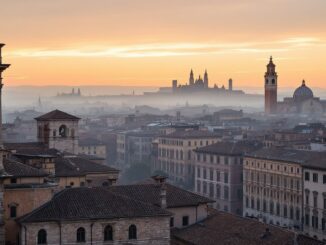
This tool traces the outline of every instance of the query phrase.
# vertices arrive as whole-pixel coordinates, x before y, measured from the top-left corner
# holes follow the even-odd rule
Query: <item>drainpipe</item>
[[[91,245],[93,244],[93,227],[94,223],[91,223],[90,228],[91,226]]]

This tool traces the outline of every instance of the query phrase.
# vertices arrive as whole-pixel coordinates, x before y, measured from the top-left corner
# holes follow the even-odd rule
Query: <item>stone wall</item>
[[[40,229],[45,229],[47,233],[47,245],[60,245],[60,236],[61,238],[61,244],[81,244],[76,242],[76,232],[79,227],[83,227],[86,231],[86,243],[81,243],[84,244],[131,244],[166,245],[170,244],[170,238],[169,219],[170,217],[165,216],[163,217],[150,217],[126,219],[104,220],[91,221],[87,220],[80,222],[63,222],[62,224],[53,222],[39,223],[27,223],[22,225],[21,232],[21,245],[31,245],[37,243],[37,234]],[[113,226],[113,241],[109,242],[104,242],[104,230],[107,224]],[[135,224],[137,228],[137,240],[128,240],[128,230],[130,225]]]
[[[16,211],[17,217],[22,216],[40,206],[51,199],[54,192],[54,188],[25,188],[23,189],[5,189],[4,196],[4,205],[5,211],[4,215],[5,227],[5,241],[13,243],[11,244],[16,244],[19,231],[19,227],[16,221],[16,217],[10,217],[10,206],[16,206]]]

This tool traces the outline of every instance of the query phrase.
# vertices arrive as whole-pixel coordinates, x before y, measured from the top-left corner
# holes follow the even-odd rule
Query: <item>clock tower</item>
[[[264,77],[265,79],[265,114],[275,114],[277,111],[277,78],[278,78],[277,74],[275,70],[275,65],[273,62],[272,57],[270,57],[270,61],[267,65],[267,70]]]

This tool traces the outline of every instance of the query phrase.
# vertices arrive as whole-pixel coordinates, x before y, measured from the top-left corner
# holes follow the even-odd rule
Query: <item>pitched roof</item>
[[[5,172],[13,177],[44,177],[50,175],[44,171],[19,162],[11,159],[4,159],[3,165],[4,167]]]
[[[81,119],[77,117],[69,114],[65,112],[58,110],[54,110],[45,114],[35,118],[35,120],[39,121],[56,120],[77,120]]]
[[[278,161],[288,162],[300,164],[301,166],[326,170],[326,161],[325,163],[326,156],[326,152],[322,152],[308,151],[298,150],[283,148],[265,148],[246,154],[246,156],[256,158],[273,160]]]
[[[295,234],[292,232],[278,227],[262,223],[256,220],[246,218],[223,212],[219,212],[215,211],[215,213],[203,221],[182,229],[173,229],[171,236],[171,245],[181,245],[179,244],[190,245],[211,245],[220,244],[236,245],[240,244],[244,245],[267,244],[273,245],[274,244],[290,245],[294,244]],[[323,244],[317,240],[306,238],[299,234],[297,241],[299,245],[303,245],[307,244],[316,245]]]
[[[161,136],[161,138],[176,138],[187,139],[206,138],[219,138],[220,136],[220,135],[209,131],[199,130],[189,130],[185,131],[176,131],[172,133],[167,135]]]
[[[57,194],[48,202],[18,220],[20,223],[31,222],[46,222],[59,220],[64,221],[72,220],[95,219],[110,219],[123,218],[142,217],[165,216],[170,216],[170,213],[156,206],[149,203],[145,203],[134,199],[111,192],[110,189],[102,187],[94,188],[81,187],[79,188],[73,188],[65,189]]]
[[[111,186],[109,187],[112,192],[130,197],[137,200],[153,204],[159,206],[160,204],[160,199],[161,185],[155,183],[153,184],[145,184],[131,185]],[[196,206],[200,204],[210,203],[214,201],[205,197],[201,196],[166,183],[166,189],[167,207],[170,208],[177,207]]]
[[[242,155],[248,152],[253,152],[251,151],[257,150],[262,147],[261,143],[260,143],[256,141],[245,141],[231,142],[227,142],[223,141],[225,142],[220,142],[210,145],[199,148],[195,150],[195,152],[204,153],[214,154],[231,155]]]
[[[71,156],[73,157],[59,157],[55,159],[55,170],[56,176],[60,177],[71,176],[82,176],[86,174],[95,173],[104,173],[113,172],[118,174],[119,170],[113,168],[105,165],[99,164],[84,158],[76,156]]]
[[[61,154],[59,150],[52,148],[49,149],[45,144],[38,142],[27,142],[25,143],[5,143],[4,145],[5,149],[12,151],[13,154],[22,158],[37,157],[55,157]]]

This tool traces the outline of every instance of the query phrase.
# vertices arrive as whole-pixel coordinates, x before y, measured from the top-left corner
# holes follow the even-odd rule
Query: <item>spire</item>
[[[189,85],[193,85],[194,83],[194,79],[193,70],[191,69],[189,80]]]
[[[208,76],[207,69],[205,69],[204,78],[204,87],[207,88],[208,88]]]
[[[305,80],[302,81],[302,86],[305,86]]]

